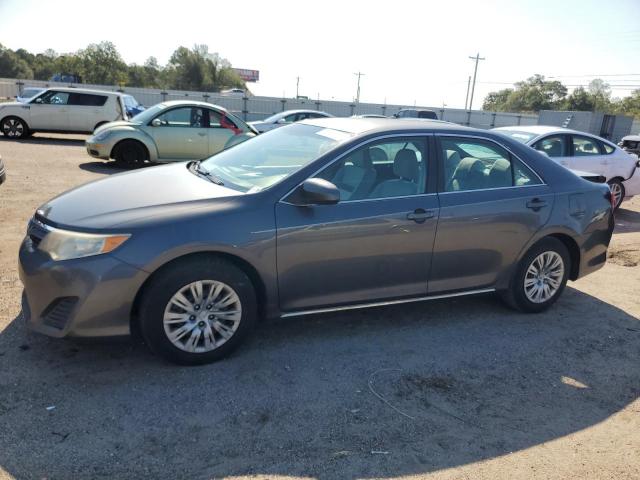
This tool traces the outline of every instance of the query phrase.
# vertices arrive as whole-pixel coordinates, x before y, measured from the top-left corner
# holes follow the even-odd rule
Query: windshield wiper
[[[203,177],[208,180],[217,185],[224,186],[224,182],[220,178],[209,172],[205,170],[200,167],[201,159],[196,161],[192,161],[187,164],[188,169],[192,172],[198,175]]]

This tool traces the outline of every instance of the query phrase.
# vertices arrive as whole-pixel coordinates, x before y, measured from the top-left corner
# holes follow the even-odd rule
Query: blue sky
[[[486,94],[537,73],[556,77],[569,85],[586,84],[597,75],[612,83],[614,96],[623,96],[640,84],[640,0],[528,1],[420,1],[416,0],[368,1],[245,0],[241,2],[191,1],[169,4],[162,2],[112,0],[108,3],[91,1],[41,2],[33,0],[0,0],[0,43],[13,49],[22,47],[37,53],[51,47],[59,52],[70,52],[105,39],[115,43],[126,62],[140,63],[153,54],[164,64],[178,45],[207,44],[238,67],[260,69],[261,81],[250,88],[257,94],[294,96],[297,76],[300,76],[300,93],[315,98],[349,100],[356,95],[356,71],[363,71],[361,101],[440,106],[463,107],[468,75],[472,74],[473,62],[467,57],[478,52],[487,59],[480,63],[474,105],[478,107]]]

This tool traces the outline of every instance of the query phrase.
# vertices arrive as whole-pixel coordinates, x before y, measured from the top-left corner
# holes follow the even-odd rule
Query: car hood
[[[48,202],[39,208],[36,215],[39,219],[55,227],[72,229],[100,230],[112,228],[117,229],[140,226],[149,222],[192,215],[203,209],[221,208],[226,200],[243,194],[235,190],[214,184],[203,178],[192,174],[187,168],[186,163],[180,163],[146,168],[138,171],[119,174],[89,183],[66,192]]]
[[[7,107],[23,107],[25,104],[25,102],[15,101],[11,101],[13,102],[6,102],[0,103],[0,110]],[[29,99],[28,99],[26,100],[31,100]]]

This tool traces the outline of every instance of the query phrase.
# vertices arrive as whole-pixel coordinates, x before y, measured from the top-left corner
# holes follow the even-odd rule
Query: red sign
[[[237,68],[233,68],[234,71],[246,82],[255,82],[259,81],[259,72],[258,70],[254,70]]]

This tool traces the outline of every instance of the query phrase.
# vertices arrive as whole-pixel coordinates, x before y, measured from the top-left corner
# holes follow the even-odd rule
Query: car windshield
[[[152,119],[164,109],[166,108],[166,104],[157,104],[139,113],[133,117],[130,121],[135,123],[142,124],[150,122]]]
[[[39,93],[43,90],[39,89],[25,88],[20,96],[20,97],[25,98],[30,98]]]
[[[538,136],[538,134],[536,134],[519,130],[514,130],[498,129],[497,132],[508,136],[522,143],[527,144],[529,141]]]
[[[253,193],[271,187],[315,160],[344,141],[352,137],[351,133],[304,124],[294,124],[261,135],[221,152],[202,162],[201,169],[218,178],[228,187],[247,193]]]

